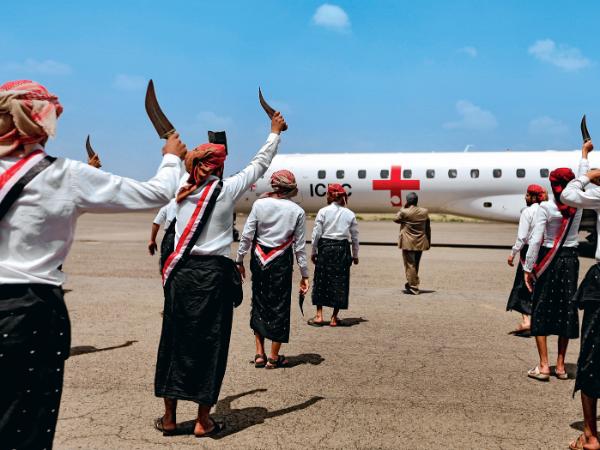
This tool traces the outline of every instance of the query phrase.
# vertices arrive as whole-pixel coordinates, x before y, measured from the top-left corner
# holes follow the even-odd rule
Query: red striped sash
[[[197,205],[184,230],[173,253],[166,259],[163,269],[163,286],[165,286],[172,275],[178,263],[188,256],[196,242],[213,209],[222,187],[222,181],[214,181],[206,185],[202,190]]]
[[[5,215],[8,210],[18,198],[27,183],[28,183],[57,159],[47,156],[43,150],[36,150],[18,161],[2,174],[0,174],[0,219]]]
[[[254,252],[262,266],[265,266],[284,253],[286,249],[292,245],[293,241],[293,237],[290,237],[287,241],[280,245],[272,249],[268,252],[265,252],[258,242],[256,243]]]
[[[534,265],[533,272],[538,279],[550,265],[558,252],[562,247],[569,231],[574,218],[574,216],[567,219],[563,218],[561,223],[561,227],[553,243],[553,246],[549,252],[539,262]]]

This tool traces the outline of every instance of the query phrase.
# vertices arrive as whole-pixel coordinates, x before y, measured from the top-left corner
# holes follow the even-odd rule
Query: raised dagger
[[[275,109],[270,106],[265,100],[260,87],[259,88],[259,101],[261,105],[270,119],[272,119],[274,114],[276,113]],[[282,131],[284,131],[288,129],[287,124],[286,124]]]
[[[587,128],[586,121],[586,116],[585,113],[581,121],[581,130],[583,141],[584,143],[591,140],[591,137]]]
[[[96,153],[93,148],[90,141],[90,135],[88,135],[86,141],[86,149],[88,157],[89,158],[91,159],[92,158],[96,155]]]
[[[153,81],[151,79],[148,84],[145,100],[145,107],[149,118],[161,139],[166,139],[176,131],[174,127],[163,112],[159,105],[155,92]]]

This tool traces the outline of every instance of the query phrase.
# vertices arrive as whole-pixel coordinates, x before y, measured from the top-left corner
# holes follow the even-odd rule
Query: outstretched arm
[[[280,134],[286,125],[284,118],[280,113],[275,113],[272,119],[271,126],[271,132],[268,137],[266,142],[255,156],[247,167],[235,175],[225,180],[225,189],[230,191],[234,201],[237,201],[258,179],[264,175],[276,154],[280,140]]]

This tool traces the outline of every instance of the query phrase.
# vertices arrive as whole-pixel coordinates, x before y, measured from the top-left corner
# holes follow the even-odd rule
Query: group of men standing
[[[550,196],[540,185],[530,185],[525,196],[527,206],[521,213],[517,239],[508,258],[508,264],[513,266],[515,257],[519,256],[518,267],[506,310],[515,310],[522,314],[522,320],[514,332],[519,333],[529,332],[535,339],[540,362],[527,372],[527,376],[536,380],[547,382],[553,374],[559,380],[569,379],[565,366],[565,360],[569,340],[580,338],[578,308],[585,310],[581,330],[581,341],[574,392],[580,390],[584,419],[584,433],[568,445],[572,449],[600,449],[596,424],[597,413],[596,408],[597,399],[600,395],[600,352],[600,245],[596,251],[596,264],[592,266],[578,289],[579,263],[577,251],[579,226],[584,208],[594,210],[600,215],[600,170],[590,170],[588,155],[594,148],[590,139],[584,141],[577,177],[569,168],[559,168],[552,171],[549,177],[551,192]],[[558,352],[554,373],[551,373],[548,357],[547,337],[553,335],[558,336]]]

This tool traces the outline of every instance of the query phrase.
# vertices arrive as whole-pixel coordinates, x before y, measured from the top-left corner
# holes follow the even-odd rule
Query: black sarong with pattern
[[[524,280],[524,271],[520,259],[517,262],[517,268],[513,285],[507,304],[506,310],[509,311],[513,310],[523,314],[531,315],[532,309],[532,296],[527,287]],[[520,254],[521,259],[525,259],[528,248],[527,244],[521,248]]]
[[[580,309],[584,309],[581,331],[581,340],[580,351],[577,366],[577,374],[575,386],[575,392],[580,390],[588,396],[596,398],[600,398],[600,264],[596,264],[589,269],[576,294],[575,297]]]
[[[318,248],[317,259],[315,267],[313,287],[312,292],[312,301],[313,305],[342,309],[348,309],[349,299],[350,269],[352,262],[351,248],[349,240],[341,240],[325,239],[321,238],[318,243]]]
[[[165,231],[165,232],[160,245],[160,249],[161,251],[159,265],[160,263],[160,272],[162,275],[163,268],[166,261],[175,248],[175,235],[176,237],[175,225],[176,221],[174,219]]]
[[[64,301],[62,288],[50,285],[33,284],[25,285],[1,285],[0,290],[0,392],[0,448],[51,449],[57,421],[63,385],[64,362],[68,358],[70,349],[70,322]]]
[[[160,397],[193,401],[207,406],[216,404],[226,369],[233,316],[232,270],[236,270],[231,259],[220,256],[190,256],[187,260],[181,262],[164,289],[165,299],[162,331],[159,345],[155,381],[155,396]]]
[[[263,266],[253,250],[251,260],[252,282],[252,304],[250,326],[254,332],[265,338],[276,342],[289,343],[292,282],[293,268],[293,251],[291,245],[279,256],[265,266]],[[261,246],[265,253],[269,253],[273,248]]]
[[[574,298],[577,287],[579,268],[579,262],[576,248],[562,247],[557,253],[550,265],[536,282],[532,299],[531,336],[542,336],[555,335],[571,339],[579,338],[579,320],[577,308],[577,303]],[[550,249],[542,246],[540,250],[539,261]]]

